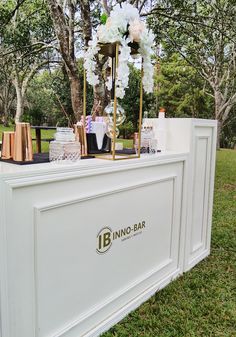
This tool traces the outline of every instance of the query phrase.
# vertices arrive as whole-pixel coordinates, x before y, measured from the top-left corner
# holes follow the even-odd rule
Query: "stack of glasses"
[[[74,162],[78,161],[81,157],[81,149],[80,142],[76,140],[76,138],[72,128],[66,128],[58,127],[56,132],[55,135],[55,140],[51,142],[50,141],[49,153],[49,157],[50,161],[60,163]]]

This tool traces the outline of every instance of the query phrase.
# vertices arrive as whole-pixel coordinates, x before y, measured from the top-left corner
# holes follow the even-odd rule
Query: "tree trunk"
[[[73,111],[75,116],[76,122],[79,121],[81,116],[83,112],[81,98],[79,94],[81,91],[80,86],[80,82],[78,76],[74,75],[73,77],[70,73],[69,78],[71,94],[71,99]]]
[[[103,112],[105,107],[107,106],[110,100],[110,96],[108,91],[105,87],[105,84],[103,80],[101,80],[101,82],[97,85],[94,88],[94,99],[92,111],[97,115],[102,115]]]
[[[12,98],[10,96],[11,83],[9,80],[6,84],[5,88],[3,88],[3,94],[2,98],[3,104],[2,102],[3,114],[3,122],[4,126],[8,126],[9,125],[8,120],[9,116],[9,112],[12,101]]]
[[[104,109],[105,91],[105,87],[104,82],[102,75],[102,70],[100,69],[99,62],[97,65],[96,74],[98,75],[99,81],[99,85],[98,83],[95,87],[94,85],[94,98],[92,112],[97,115],[102,115],[102,113]]]
[[[217,137],[217,149],[220,149],[221,131],[222,131],[222,122],[220,117],[221,99],[221,94],[219,90],[215,90],[214,94],[215,106],[215,118],[218,122]]]
[[[222,122],[218,120],[217,131],[217,148],[219,151],[220,147],[221,136],[222,128]]]
[[[9,125],[8,121],[9,115],[9,108],[8,101],[4,101],[3,108],[3,122],[4,126],[8,126]]]
[[[99,80],[99,84],[95,86],[94,85],[93,91],[94,89],[94,99],[93,104],[92,113],[98,115],[102,115],[104,108],[108,103],[110,101],[109,94],[106,88],[105,83],[103,76],[103,67],[107,59],[107,57],[103,57],[100,60],[98,56],[96,59],[97,63],[96,69],[95,71],[98,76]],[[90,1],[86,0],[81,0],[79,1],[81,12],[81,18],[84,24],[83,25],[83,35],[86,48],[87,46],[88,48],[88,42],[91,40],[92,36],[92,25],[91,18]]]
[[[72,107],[76,120],[80,120],[79,119],[82,113],[82,96],[81,89],[78,72],[76,59],[74,49],[75,40],[74,39],[74,23],[75,13],[76,7],[74,6],[72,1],[68,1],[69,8],[67,8],[68,12],[64,12],[60,2],[53,0],[47,0],[51,14],[52,19],[60,50],[60,53],[64,62],[67,74],[69,79],[71,92],[71,99]],[[67,19],[69,15],[69,25]]]
[[[22,116],[24,111],[24,102],[27,89],[30,81],[33,77],[38,69],[48,62],[45,62],[45,61],[38,64],[35,64],[27,75],[25,74],[24,78],[20,80],[20,73],[15,64],[15,70],[16,74],[12,81],[16,91],[17,104],[16,109],[15,122],[20,122]]]
[[[24,95],[23,97],[22,92],[20,86],[15,81],[14,86],[15,84],[16,93],[17,103],[16,108],[15,123],[20,122],[23,114],[24,100]]]
[[[96,69],[95,71],[98,76],[99,82],[100,83],[95,86],[94,87],[94,99],[93,106],[92,110],[93,114],[100,115],[102,115],[103,111],[106,106],[110,101],[110,94],[106,87],[105,82],[105,80],[103,76],[103,67],[107,59],[107,57],[102,57],[104,58],[100,59],[97,57],[97,62]]]
[[[90,5],[90,1],[86,0],[81,0],[79,1],[81,12],[81,18],[83,22],[83,35],[86,48],[88,46],[88,42],[91,40],[92,34],[92,29],[91,16]]]

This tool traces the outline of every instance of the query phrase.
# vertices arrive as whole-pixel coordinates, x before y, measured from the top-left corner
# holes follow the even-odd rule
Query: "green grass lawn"
[[[104,337],[201,337],[236,337],[236,151],[230,150],[222,150],[217,152],[216,180],[215,185],[212,242],[211,249],[211,255],[191,270],[159,292],[115,326],[101,336]]]
[[[222,150],[217,152],[217,157],[212,237],[211,255],[191,270],[159,292],[114,327],[101,336],[104,337],[199,337],[236,337],[236,331],[236,151],[230,150]],[[42,131],[42,138],[48,138],[53,135],[54,131]],[[48,150],[48,143],[43,143],[43,150]],[[0,127],[0,136],[4,128]]]

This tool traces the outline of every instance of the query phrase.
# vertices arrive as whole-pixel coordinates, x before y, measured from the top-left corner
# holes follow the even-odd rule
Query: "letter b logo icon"
[[[111,246],[112,242],[112,231],[109,227],[105,227],[98,233],[97,238],[97,249],[96,249],[98,253],[102,254],[108,251]]]

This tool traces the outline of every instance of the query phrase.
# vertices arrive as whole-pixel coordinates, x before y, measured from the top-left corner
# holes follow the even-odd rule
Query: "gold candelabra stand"
[[[116,135],[117,121],[117,106],[116,85],[117,71],[119,63],[119,43],[118,42],[114,43],[100,44],[99,54],[109,57],[112,59],[111,65],[112,63],[111,71],[113,75],[113,86],[112,90],[114,94],[114,107],[113,122],[111,151],[108,153],[94,154],[90,154],[96,157],[109,160],[120,160],[129,159],[140,158],[141,136],[142,113],[143,109],[143,87],[142,83],[143,69],[143,65],[141,69],[140,94],[139,118],[138,123],[138,145],[135,154],[117,153],[115,146],[117,137]],[[84,69],[83,107],[84,123],[86,119],[86,99],[87,97],[86,73]],[[131,51],[132,55],[138,54],[138,50],[139,46],[137,43],[130,43]],[[84,126],[85,129],[85,123]]]

